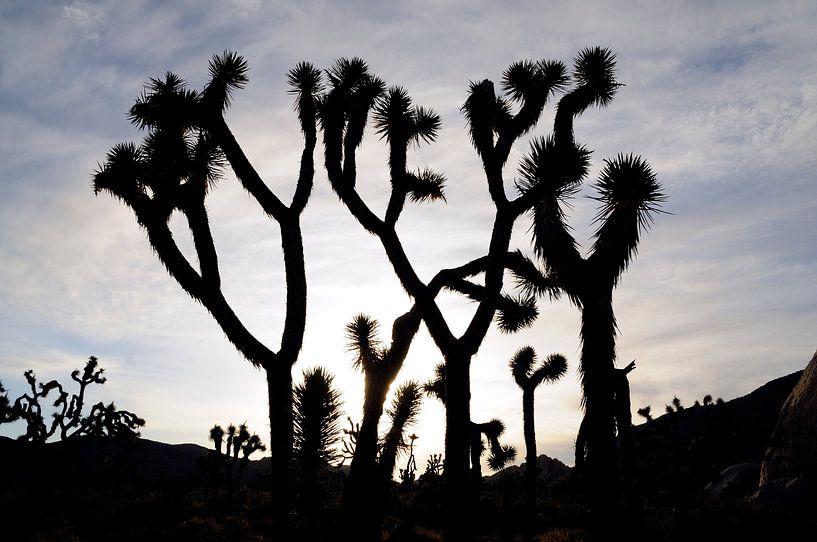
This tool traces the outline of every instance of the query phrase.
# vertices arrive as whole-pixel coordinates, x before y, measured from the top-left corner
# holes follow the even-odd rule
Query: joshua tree
[[[246,423],[242,423],[239,427],[237,435],[233,438],[233,452],[232,450],[233,457],[237,459],[240,451],[242,450],[245,444],[250,438],[251,436],[248,430]]]
[[[10,419],[20,418],[26,422],[26,433],[18,439],[32,442],[43,443],[56,434],[63,440],[84,436],[138,437],[138,428],[145,424],[144,420],[130,412],[116,409],[114,402],[107,405],[101,402],[93,405],[87,415],[84,414],[86,387],[91,384],[104,384],[106,380],[96,358],[91,355],[82,371],[74,370],[71,374],[71,379],[79,385],[78,393],[69,394],[57,380],[52,380],[44,384],[38,383],[33,370],[26,371],[24,375],[29,386],[31,394],[25,393],[16,399],[9,415]],[[50,424],[45,421],[40,400],[48,396],[53,389],[59,395],[52,405],[58,409],[53,414]]]
[[[187,293],[206,308],[241,354],[255,366],[265,369],[268,384],[272,477],[275,520],[280,527],[285,523],[290,505],[289,473],[292,447],[292,369],[302,345],[306,315],[306,284],[300,218],[311,193],[314,172],[313,153],[316,142],[315,97],[321,89],[321,73],[307,63],[298,64],[287,76],[304,139],[300,168],[292,201],[288,206],[266,185],[247,157],[226,123],[224,113],[230,104],[232,92],[247,84],[248,64],[240,55],[226,51],[209,62],[210,80],[201,93],[189,88],[181,78],[170,72],[162,79],[151,79],[130,111],[130,120],[139,128],[148,132],[142,144],[125,143],[114,146],[93,176],[94,193],[107,191],[130,207],[162,264]],[[286,280],[286,310],[280,348],[276,351],[261,343],[245,326],[225,298],[221,284],[217,252],[213,241],[205,199],[217,184],[227,163],[232,168],[244,189],[256,200],[263,212],[279,225]],[[198,266],[191,263],[179,249],[167,223],[175,210],[184,215],[193,237]]]
[[[236,426],[231,423],[228,429],[228,439],[226,451],[222,452],[223,442],[225,431],[221,426],[216,424],[210,429],[209,439],[214,442],[214,454],[210,454],[206,460],[212,488],[216,496],[222,480],[226,479],[231,490],[237,484],[241,482],[251,455],[257,451],[265,451],[266,447],[259,436],[255,434],[250,435],[246,424],[242,424],[236,435]],[[232,471],[237,462],[238,470],[237,475],[233,478]],[[241,458],[237,457],[240,450]]]
[[[378,322],[360,313],[346,326],[348,349],[354,353],[354,366],[363,372],[365,380],[363,418],[354,440],[355,447],[352,457],[349,474],[343,492],[340,515],[341,531],[350,537],[379,538],[379,525],[374,525],[376,518],[371,515],[377,507],[380,483],[377,476],[378,427],[389,388],[403,364],[411,343],[419,328],[420,317],[418,309],[413,309],[396,319],[392,327],[392,344],[387,347],[380,343],[377,336]],[[367,527],[372,527],[367,534],[360,531]]]
[[[560,225],[562,216],[557,203],[582,179],[588,168],[588,151],[573,144],[572,118],[593,103],[603,105],[610,101],[618,86],[612,77],[612,53],[602,48],[584,50],[575,61],[576,88],[563,96],[556,114],[555,138],[535,141],[520,168],[519,196],[509,200],[504,187],[503,170],[513,144],[536,124],[550,95],[565,88],[569,79],[563,63],[551,61],[514,63],[503,74],[504,97],[496,95],[492,81],[473,82],[462,110],[468,123],[472,142],[481,160],[496,212],[487,255],[450,272],[442,272],[426,283],[416,273],[403,248],[395,226],[407,201],[444,200],[444,176],[428,169],[412,171],[407,167],[407,152],[409,144],[435,141],[441,120],[432,110],[414,106],[406,91],[398,86],[386,90],[384,82],[369,73],[367,65],[360,59],[340,59],[328,73],[329,89],[321,101],[320,114],[324,137],[325,163],[331,186],[362,226],[378,237],[404,289],[412,296],[430,333],[444,357],[448,373],[446,395],[446,501],[449,507],[445,532],[446,540],[469,538],[468,499],[470,424],[470,362],[480,345],[497,310],[499,325],[509,332],[531,323],[538,313],[531,295],[516,299],[501,295],[504,271],[516,258],[524,269],[514,270],[539,292],[555,294],[554,287],[564,279],[570,287],[583,282],[584,272],[574,277],[562,268],[557,276],[531,276],[536,267],[520,255],[507,253],[513,225],[519,216],[535,208],[537,239],[541,252],[552,245],[541,235],[543,219],[554,213]],[[356,151],[361,143],[369,113],[373,113],[375,130],[388,141],[391,194],[383,219],[370,209],[356,191]],[[434,298],[441,285],[480,301],[464,335],[455,337]],[[611,207],[608,215],[616,215],[604,230],[618,230],[620,211]],[[591,296],[572,289],[569,295],[577,302]],[[484,272],[484,283],[478,285],[466,279]],[[598,253],[609,255],[612,248],[600,243]],[[591,369],[588,383],[593,389],[595,373]],[[598,399],[587,401],[594,413]],[[568,247],[576,252],[571,240]]]
[[[216,424],[211,429],[209,433],[209,439],[214,442],[215,450],[218,454],[222,454],[222,449],[224,434],[225,434],[224,430],[221,426]]]
[[[589,472],[592,514],[595,536],[611,536],[609,529],[615,524],[620,487],[617,464],[614,377],[616,324],[612,306],[612,292],[635,255],[640,235],[651,223],[665,197],[655,175],[645,161],[634,155],[621,155],[606,161],[595,186],[601,206],[596,218],[599,225],[591,252],[586,258],[581,255],[565,221],[564,203],[578,188],[587,173],[590,152],[574,140],[573,119],[592,106],[604,107],[609,104],[620,86],[615,75],[615,56],[609,49],[597,48],[583,50],[575,60],[573,77],[575,87],[562,96],[557,106],[552,135],[534,141],[531,154],[522,161],[520,186],[525,193],[536,192],[539,197],[533,209],[533,245],[547,272],[546,277],[555,281],[582,312],[581,336],[582,346],[580,367],[585,415],[583,423],[587,438],[586,462]],[[527,294],[537,293],[541,286],[522,279]]]
[[[510,362],[510,367],[514,380],[523,392],[523,414],[524,434],[526,450],[525,465],[525,487],[524,491],[525,517],[524,540],[528,542],[532,540],[535,517],[536,480],[538,475],[536,466],[537,456],[534,417],[534,392],[539,385],[544,382],[554,383],[565,374],[567,367],[566,358],[560,354],[552,354],[536,363],[536,354],[533,348],[528,346],[521,349],[515,353]]]
[[[303,381],[294,388],[293,440],[295,465],[298,471],[298,479],[296,497],[296,508],[299,513],[299,524],[296,528],[303,533],[308,533],[319,526],[321,499],[318,490],[320,472],[337,458],[338,453],[335,447],[340,439],[341,430],[339,424],[341,405],[340,395],[333,385],[334,377],[321,367],[306,370],[303,374]]]

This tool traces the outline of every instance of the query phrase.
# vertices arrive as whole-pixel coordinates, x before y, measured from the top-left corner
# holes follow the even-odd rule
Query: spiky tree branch
[[[304,139],[300,167],[291,204],[287,206],[263,181],[226,123],[225,114],[234,93],[248,83],[248,65],[244,58],[230,51],[213,57],[209,64],[210,80],[201,92],[191,90],[179,76],[169,73],[162,79],[151,79],[130,111],[130,119],[139,128],[148,131],[142,145],[121,144],[114,147],[93,176],[94,193],[106,191],[132,208],[159,259],[182,288],[209,311],[230,341],[252,364],[266,369],[270,404],[271,443],[276,521],[278,527],[285,529],[291,505],[288,475],[292,448],[292,417],[291,369],[302,346],[306,316],[306,284],[300,218],[311,193],[314,174],[314,150],[317,139],[318,97],[322,90],[322,74],[308,63],[300,63],[286,75]],[[222,290],[218,259],[205,204],[206,197],[217,184],[227,164],[232,169],[243,187],[280,229],[286,281],[286,309],[280,345],[277,351],[260,342],[246,327],[226,300]],[[193,237],[198,267],[186,259],[173,238],[168,222],[174,210],[184,214]]]

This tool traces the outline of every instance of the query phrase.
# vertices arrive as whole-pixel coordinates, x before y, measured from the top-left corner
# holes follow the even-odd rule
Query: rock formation
[[[817,474],[817,353],[815,353],[797,384],[782,407],[777,424],[772,436],[761,467],[760,486],[764,485],[774,480],[804,476],[811,478]]]

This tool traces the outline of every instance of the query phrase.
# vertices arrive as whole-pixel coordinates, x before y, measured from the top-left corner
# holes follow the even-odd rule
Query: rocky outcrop
[[[760,482],[761,487],[775,481],[803,478],[810,480],[817,480],[817,354],[816,352],[781,409],[776,426],[765,454],[761,469]]]

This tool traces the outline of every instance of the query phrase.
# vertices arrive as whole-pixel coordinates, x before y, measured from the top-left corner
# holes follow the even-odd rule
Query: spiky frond
[[[605,220],[618,211],[629,211],[637,213],[638,224],[641,229],[646,228],[652,224],[652,213],[661,212],[660,204],[666,201],[666,196],[652,169],[640,156],[619,154],[614,160],[605,160],[605,166],[600,175],[595,187],[599,195],[595,199],[601,202],[602,206],[597,215],[596,221]]]
[[[364,75],[368,75],[368,66],[365,61],[357,57],[350,58],[341,58],[337,59],[332,67],[326,71],[327,76],[332,87],[336,89],[347,91],[352,89],[360,80]]]
[[[539,314],[535,297],[531,296],[524,297],[520,296],[513,296],[501,295],[497,309],[496,318],[497,324],[500,330],[505,333],[513,333],[530,326],[535,321]]]
[[[421,385],[423,390],[429,397],[437,398],[445,405],[445,393],[446,371],[445,363],[440,363],[435,366],[435,375],[433,379]]]
[[[211,79],[205,89],[203,94],[206,101],[222,110],[230,107],[232,92],[245,87],[248,81],[248,75],[249,67],[247,61],[240,55],[232,51],[226,50],[220,55],[214,55],[209,63],[209,72]]]
[[[503,445],[496,449],[492,448],[491,454],[488,459],[488,466],[494,471],[498,471],[514,461],[517,455],[517,451],[515,447],[511,445]]]
[[[529,60],[524,60],[513,63],[503,72],[502,79],[502,84],[505,94],[509,97],[511,101],[518,102],[524,99],[528,99],[535,94],[543,92],[546,89],[544,75],[538,64]]]
[[[601,202],[601,207],[595,219],[600,225],[595,234],[594,250],[591,261],[600,263],[606,273],[612,273],[615,281],[625,269],[636,254],[640,234],[652,225],[654,213],[661,212],[660,206],[667,198],[648,164],[639,157],[630,154],[618,156],[615,160],[607,160],[595,186],[599,196],[594,198]]]
[[[536,358],[535,350],[529,346],[525,346],[517,351],[510,360],[509,365],[514,379],[518,386],[525,387],[528,381],[530,372]]]
[[[286,76],[288,85],[291,88],[287,91],[298,96],[303,95],[314,95],[323,91],[324,87],[323,83],[322,72],[309,62],[301,61],[295,67],[288,71]]]
[[[553,60],[540,60],[538,65],[546,85],[552,92],[558,92],[564,90],[570,79],[567,73],[567,69],[561,61]]]
[[[419,202],[439,200],[446,201],[444,191],[446,180],[445,176],[430,169],[426,168],[415,172],[407,172],[404,179],[407,192],[409,197],[412,202]]]
[[[545,381],[551,383],[560,379],[567,372],[567,360],[562,354],[551,354],[542,361],[541,365],[534,370],[530,375],[530,380],[533,385],[536,386]]]
[[[573,77],[580,87],[585,87],[591,94],[591,103],[601,107],[608,105],[612,100],[621,84],[616,81],[616,65],[615,60],[616,56],[609,48],[597,47],[585,48],[578,54],[574,61],[574,68]]]
[[[197,92],[187,87],[185,81],[171,72],[167,72],[164,80],[151,78],[131,108],[128,115],[129,120],[140,129],[153,128],[161,125],[175,129],[185,129],[197,124],[199,97]]]
[[[421,140],[425,143],[430,143],[436,140],[441,126],[441,120],[439,115],[432,109],[421,106],[415,106],[411,113],[412,121],[410,141],[419,144]]]
[[[480,156],[493,148],[494,134],[497,124],[497,119],[499,115],[498,100],[494,90],[493,82],[487,79],[479,82],[471,82],[468,97],[461,110],[464,114],[469,127],[472,143]]]
[[[190,158],[190,179],[204,183],[203,189],[202,193],[206,193],[215,188],[218,181],[222,178],[227,167],[227,162],[224,153],[213,137],[206,132],[202,131],[198,135],[196,142],[193,146]]]
[[[296,457],[311,468],[332,462],[337,454],[335,447],[340,438],[341,430],[339,423],[341,404],[340,395],[333,385],[334,377],[320,366],[303,372],[303,381],[293,389],[294,408],[293,423],[293,444]]]
[[[103,190],[107,190],[112,194],[127,202],[142,192],[142,181],[145,165],[143,150],[131,142],[117,144],[111,148],[106,157],[104,164],[99,165],[93,174],[92,183],[95,195]]]
[[[355,354],[353,364],[356,369],[360,369],[367,373],[383,360],[383,351],[382,346],[378,338],[379,325],[377,321],[362,313],[355,316],[353,320],[346,327],[347,349]]]
[[[532,139],[529,153],[521,160],[518,171],[520,177],[515,184],[522,195],[534,192],[538,195],[544,196],[560,201],[564,201],[576,193],[579,185],[588,173],[590,162],[590,152],[584,147],[577,147],[565,148],[561,146],[557,146],[553,137],[549,136]]]
[[[356,148],[362,143],[364,133],[369,112],[382,96],[385,90],[385,84],[380,78],[364,73],[354,82],[354,86],[349,89],[333,89],[330,101],[336,104],[340,109],[347,120],[346,133],[344,143],[346,147],[352,146]]]
[[[405,429],[411,426],[416,422],[422,402],[422,392],[421,385],[415,381],[407,381],[398,387],[396,391],[390,407],[386,411],[387,415],[393,424]]]
[[[538,297],[548,296],[551,300],[555,300],[559,298],[561,294],[561,290],[556,280],[552,277],[547,276],[532,260],[521,253],[521,251],[516,251],[514,255],[516,260],[513,266],[510,270],[514,280],[514,287],[527,297],[531,296]]]
[[[292,69],[287,74],[287,83],[290,88],[288,92],[295,95],[295,99],[294,108],[303,127],[303,122],[314,123],[314,118],[317,113],[316,104],[316,98],[323,90],[322,72],[307,62],[300,62]]]
[[[390,87],[386,94],[375,107],[373,113],[373,122],[376,133],[388,141],[409,141],[412,127],[412,112],[413,106],[412,101],[405,88],[397,86]]]

